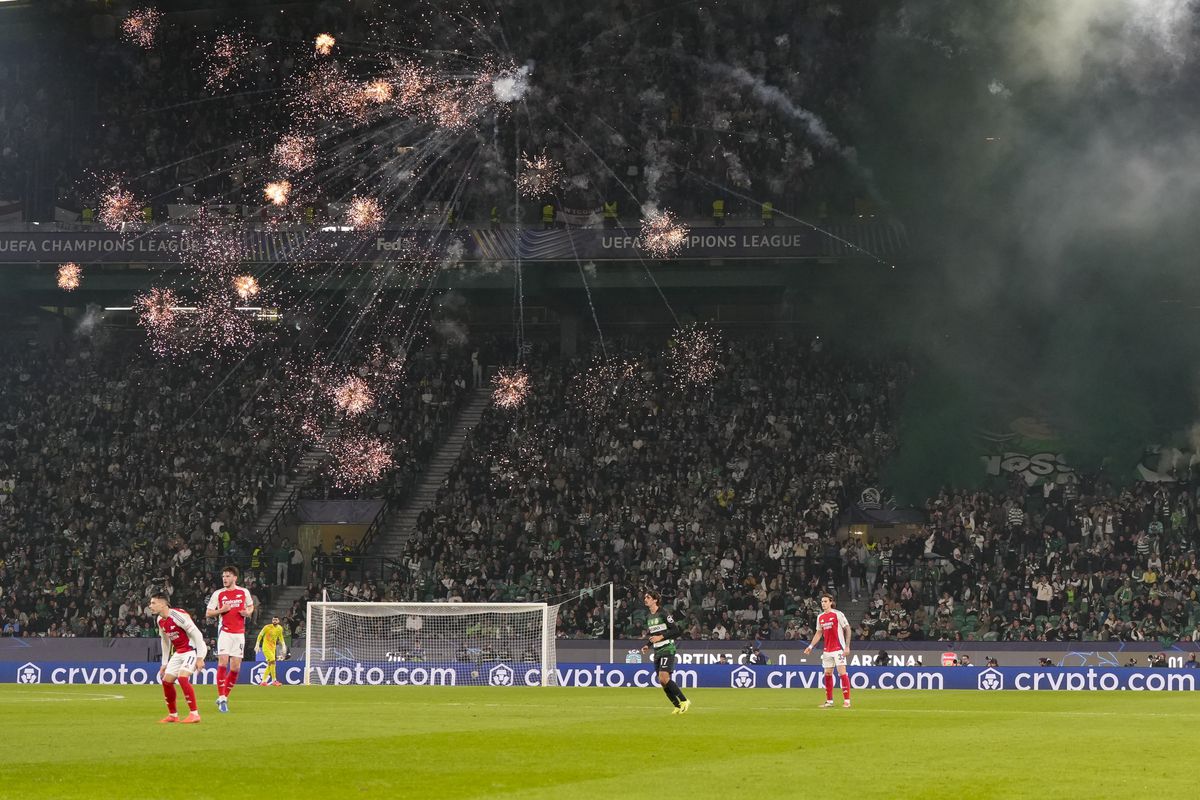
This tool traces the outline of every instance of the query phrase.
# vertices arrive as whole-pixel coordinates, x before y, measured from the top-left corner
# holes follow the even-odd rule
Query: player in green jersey
[[[643,600],[649,612],[646,622],[649,633],[648,642],[641,648],[644,654],[652,651],[658,680],[668,698],[675,707],[672,713],[677,714],[685,713],[690,708],[690,702],[684,695],[672,677],[676,654],[675,638],[681,633],[672,611],[662,607],[660,593],[648,589],[644,594]]]

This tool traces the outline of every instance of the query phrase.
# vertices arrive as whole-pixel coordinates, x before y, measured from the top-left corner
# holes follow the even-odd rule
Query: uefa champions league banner
[[[247,260],[253,263],[320,262],[355,263],[386,261],[404,262],[432,257],[450,262],[506,262],[518,259],[531,262],[659,260],[644,248],[636,229],[556,229],[550,230],[505,228],[458,230],[386,230],[370,235],[334,230],[306,229],[246,232],[243,237]],[[194,242],[184,237],[181,229],[158,228],[140,232],[84,231],[0,232],[0,264],[60,263],[71,259],[84,265],[100,263],[179,264]],[[803,258],[838,255],[836,241],[807,228],[693,228],[673,260],[720,259],[725,260]],[[855,240],[853,228],[838,235]],[[879,249],[872,239],[862,243]]]
[[[1199,670],[1184,669],[969,667],[860,667],[849,670],[854,689],[1069,691],[1197,691]],[[541,685],[540,668],[534,663],[511,663],[340,662],[313,667],[308,681],[314,685],[433,686],[481,685],[502,688]],[[33,685],[145,685],[158,683],[158,664],[150,662],[13,662],[0,664],[0,682]],[[703,665],[678,668],[673,675],[681,688],[780,689],[820,690],[823,686],[820,666]],[[562,663],[555,668],[555,684],[568,687],[659,688],[650,664]],[[279,682],[289,685],[304,685],[304,661],[285,661],[277,664]],[[240,671],[239,683],[261,682],[266,664],[246,662]],[[215,661],[193,679],[197,686],[215,685]]]

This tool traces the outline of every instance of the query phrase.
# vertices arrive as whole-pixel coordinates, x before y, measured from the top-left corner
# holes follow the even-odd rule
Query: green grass
[[[651,689],[432,688],[398,687],[238,687],[228,716],[216,713],[211,686],[199,688],[204,723],[198,726],[158,726],[164,708],[159,687],[74,687],[0,685],[0,798],[279,798],[412,797],[431,798],[796,797],[833,792],[851,797],[960,798],[1190,796],[1194,789],[1195,732],[1200,721],[1200,695],[1178,693],[857,691],[854,709],[818,710],[819,691],[691,690],[692,712],[673,717],[661,692]]]

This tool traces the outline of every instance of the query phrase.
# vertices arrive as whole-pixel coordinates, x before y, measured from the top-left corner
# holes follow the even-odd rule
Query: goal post
[[[552,686],[556,684],[556,632],[558,606],[544,603],[422,603],[400,602],[309,602],[305,649],[305,684]]]

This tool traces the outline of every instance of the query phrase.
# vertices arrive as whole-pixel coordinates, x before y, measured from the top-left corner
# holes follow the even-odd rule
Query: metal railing
[[[360,554],[364,554],[368,551],[376,536],[380,533],[390,514],[391,502],[385,497],[380,508],[355,548],[356,555]]]
[[[324,554],[315,558],[312,565],[314,573],[320,583],[369,580],[382,581],[388,580],[394,571],[400,571],[406,580],[408,576],[408,568],[403,562],[389,557],[369,555],[356,552],[347,552],[340,555],[332,554]]]
[[[260,544],[270,541],[274,537],[278,536],[286,518],[297,508],[300,492],[303,487],[299,480],[289,493],[284,503],[268,524],[260,530],[258,539]]]

